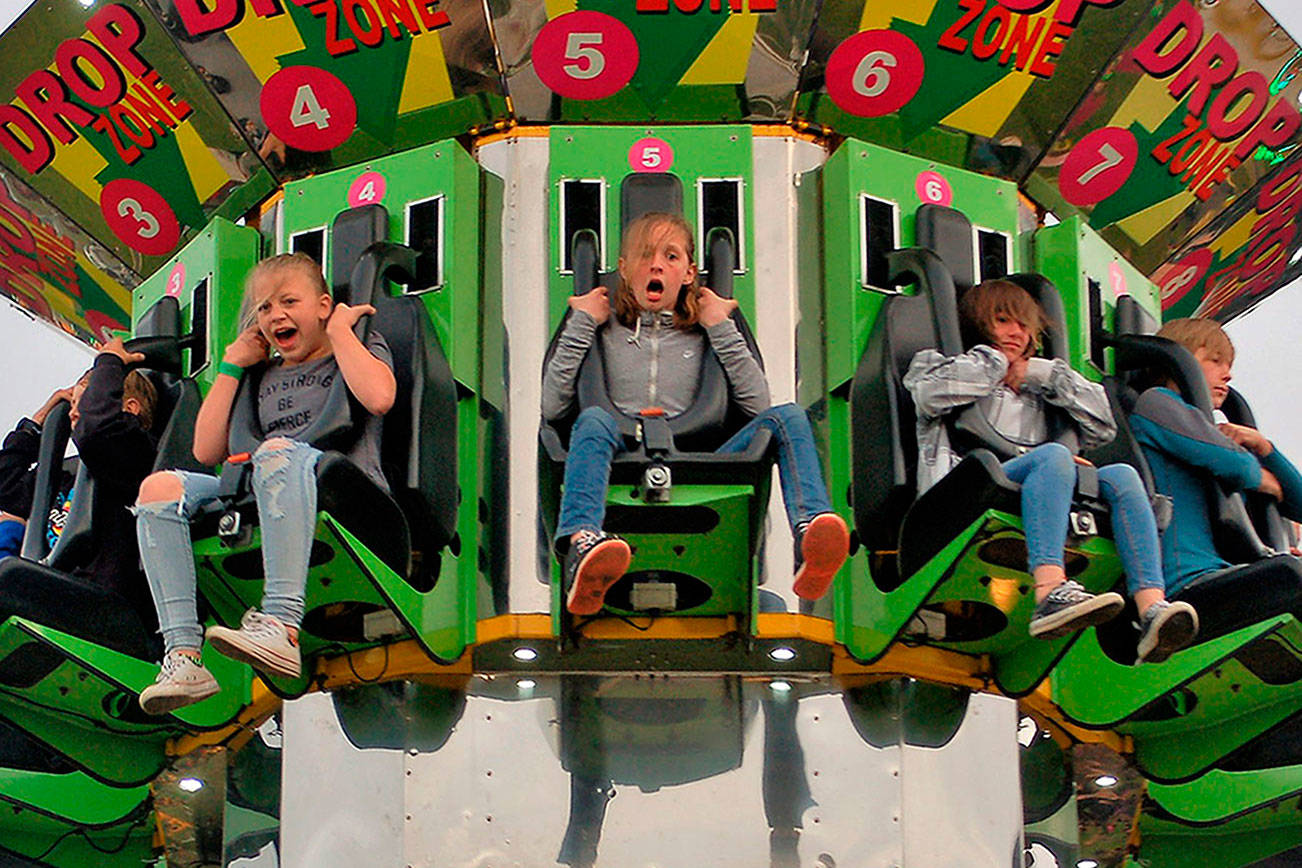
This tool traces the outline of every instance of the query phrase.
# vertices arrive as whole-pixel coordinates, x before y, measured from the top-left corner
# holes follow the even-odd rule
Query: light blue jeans
[[[1046,443],[1002,464],[1008,478],[1022,486],[1021,500],[1024,531],[1027,543],[1030,569],[1043,565],[1063,566],[1068,522],[1076,480],[1076,465],[1071,452],[1060,443]],[[1138,473],[1127,464],[1112,464],[1098,468],[1100,494],[1109,505],[1114,539],[1126,576],[1129,594],[1145,588],[1164,588],[1157,527],[1148,497]]]
[[[715,452],[722,454],[744,452],[762,428],[771,431],[778,447],[779,479],[785,507],[792,529],[831,509],[810,424],[804,410],[793,402],[762,411]],[[564,488],[555,539],[563,544],[578,530],[600,530],[603,524],[611,461],[624,444],[616,422],[609,412],[599,407],[589,407],[580,413],[572,428],[564,478]]]
[[[258,506],[265,582],[261,611],[297,628],[304,614],[304,592],[317,512],[316,465],[322,453],[308,444],[283,438],[273,438],[263,443],[253,455],[253,488]],[[182,483],[184,493],[180,501],[141,503],[135,508],[140,555],[157,611],[166,652],[180,648],[200,649],[203,636],[196,609],[196,575],[190,528],[191,519],[220,507],[218,478],[210,474],[170,470]]]

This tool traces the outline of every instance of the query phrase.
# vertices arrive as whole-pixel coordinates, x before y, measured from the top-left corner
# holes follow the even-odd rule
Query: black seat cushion
[[[149,617],[143,617],[141,610],[119,594],[34,562],[16,557],[0,559],[0,621],[11,616],[18,616],[141,659],[153,661],[161,658],[161,642],[150,605]]]
[[[1276,555],[1256,561],[1205,574],[1195,579],[1171,597],[1190,603],[1198,611],[1200,624],[1199,640],[1203,641],[1238,630],[1279,614],[1291,613],[1302,619],[1302,559],[1289,555]]]

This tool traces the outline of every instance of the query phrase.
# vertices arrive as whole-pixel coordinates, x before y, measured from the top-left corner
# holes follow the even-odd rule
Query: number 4
[[[319,102],[310,85],[305,83],[298,87],[291,107],[289,119],[291,124],[295,127],[301,127],[310,123],[320,130],[326,130],[329,125],[330,114]]]

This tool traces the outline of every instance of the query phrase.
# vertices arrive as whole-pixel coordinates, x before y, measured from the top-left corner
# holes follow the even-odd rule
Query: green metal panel
[[[944,203],[964,213],[974,226],[1006,233],[1011,241],[1017,238],[1018,206],[1016,185],[849,138],[829,159],[823,170],[824,279],[828,390],[833,391],[851,379],[884,294],[864,285],[860,258],[865,244],[862,232],[861,199],[865,195],[897,206],[899,218],[899,248],[915,244],[914,218],[917,207],[928,202]],[[1019,271],[1023,264],[1016,244],[1010,244],[1012,254],[1011,271]]]
[[[78,772],[59,774],[0,769],[0,846],[0,863],[9,854],[58,868],[84,868],[92,865],[110,868],[135,868],[152,860],[153,815],[150,811],[148,786],[115,787],[100,783]]]
[[[24,666],[27,676],[21,682],[11,681],[0,688],[0,715],[68,758],[95,778],[119,785],[139,784],[154,776],[164,763],[164,742],[169,738],[188,729],[212,729],[228,724],[250,699],[251,674],[247,667],[212,654],[211,668],[225,690],[210,699],[172,715],[154,717],[143,714],[138,705],[139,692],[154,681],[157,666],[17,618],[10,618],[0,630],[0,657]]]
[[[571,276],[563,272],[564,252],[559,236],[561,229],[561,182],[565,180],[598,180],[603,184],[604,208],[604,258],[600,265],[603,270],[615,270],[619,253],[622,221],[619,204],[622,181],[631,174],[630,154],[636,143],[647,138],[660,139],[672,149],[672,163],[668,170],[682,181],[684,218],[697,229],[698,265],[703,256],[697,195],[698,183],[704,179],[740,179],[742,184],[741,218],[743,226],[737,267],[744,272],[734,275],[734,295],[749,320],[755,318],[753,253],[754,247],[752,133],[750,126],[668,127],[556,127],[551,127],[549,181],[551,259],[549,269],[550,322],[557,323],[563,315],[567,297],[574,290]]]
[[[479,269],[480,255],[480,170],[457,141],[445,141],[286,184],[280,249],[289,251],[294,234],[319,227],[328,230],[336,216],[357,204],[380,204],[389,214],[389,241],[407,243],[407,206],[442,196],[442,284],[421,292],[457,380],[474,391],[479,390],[479,336],[476,327],[480,305]],[[328,275],[332,270],[334,252],[327,241],[323,265]]]
[[[1165,663],[1135,666],[1113,660],[1102,649],[1093,630],[1085,633],[1055,670],[1052,688],[1054,701],[1071,720],[1085,726],[1116,729],[1134,737],[1136,763],[1150,780],[1183,781],[1199,774],[1221,758],[1290,717],[1302,707],[1302,698],[1291,681],[1274,676],[1270,670],[1299,657],[1299,626],[1292,616],[1284,615],[1184,649]]]
[[[1112,365],[1112,349],[1104,350],[1105,365],[1101,368],[1091,360],[1091,330],[1089,318],[1089,301],[1091,284],[1097,285],[1103,307],[1102,322],[1106,330],[1113,330],[1116,297],[1128,294],[1160,322],[1161,316],[1156,287],[1137,269],[1113,250],[1079,215],[1073,215],[1055,226],[1042,228],[1034,232],[1035,269],[1054,283],[1063,299],[1070,350],[1070,363],[1074,369],[1097,381]]]
[[[1007,557],[1020,546],[1020,559],[1026,561],[1019,517],[991,510],[975,521],[913,575],[892,591],[882,592],[869,576],[840,584],[835,634],[853,657],[868,663],[880,658],[895,640],[929,644],[965,653],[990,655],[995,682],[1003,693],[1016,696],[1032,691],[1077,637],[1073,635],[1052,640],[1031,638],[1027,630],[1034,605],[1033,584],[1030,575]],[[1073,577],[1093,593],[1113,588],[1121,572],[1112,542],[1095,536],[1067,551]],[[866,572],[868,557],[855,556],[855,567]]]
[[[133,329],[138,325],[141,315],[164,296],[175,295],[181,304],[182,327],[188,334],[194,327],[193,292],[203,281],[208,280],[207,341],[206,363],[197,370],[193,364],[193,353],[187,349],[183,354],[183,371],[189,376],[196,377],[204,389],[210,386],[225,348],[238,334],[244,280],[248,272],[260,259],[262,239],[256,230],[236,225],[221,217],[216,217],[180,251],[139,284],[133,292]]]

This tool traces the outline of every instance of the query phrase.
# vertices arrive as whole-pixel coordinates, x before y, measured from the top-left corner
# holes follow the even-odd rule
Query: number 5
[[[567,63],[561,68],[572,78],[584,80],[595,78],[604,71],[606,64],[603,54],[593,46],[601,45],[604,40],[604,34],[597,32],[576,32],[568,35],[565,54],[565,60],[582,61],[583,63]]]
[[[659,146],[648,146],[643,149],[641,163],[646,168],[653,168],[657,167],[661,164],[662,160]]]
[[[1120,164],[1124,156],[1111,144],[1106,142],[1099,147],[1099,154],[1103,159],[1080,176],[1077,182],[1082,185],[1087,184],[1104,171]]]

